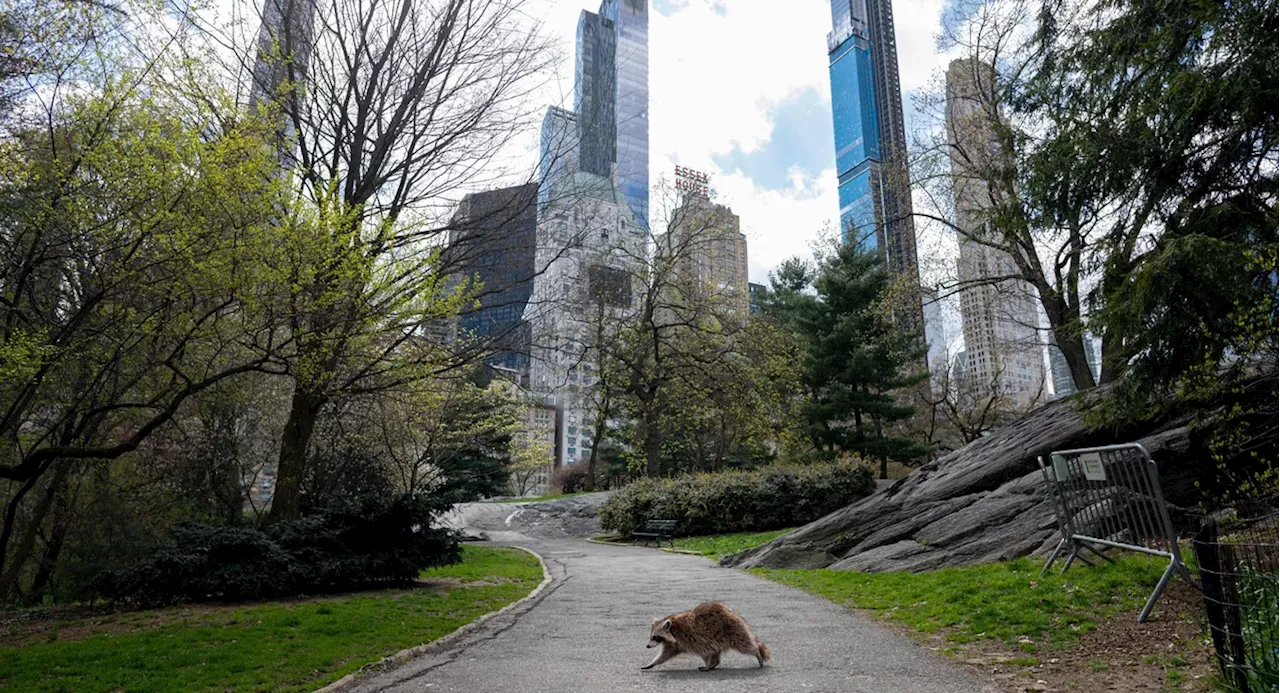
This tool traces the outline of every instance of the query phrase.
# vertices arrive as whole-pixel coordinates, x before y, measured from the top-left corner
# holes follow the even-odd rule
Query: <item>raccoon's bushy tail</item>
[[[757,645],[761,660],[766,661],[770,659],[770,652],[767,646],[761,642],[757,642]]]

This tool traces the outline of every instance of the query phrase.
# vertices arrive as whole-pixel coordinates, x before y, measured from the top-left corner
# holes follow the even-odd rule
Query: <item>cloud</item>
[[[723,172],[739,172],[749,177],[763,188],[776,190],[791,187],[794,175],[791,169],[797,168],[814,175],[834,165],[832,113],[829,100],[815,89],[810,89],[775,105],[768,113],[773,128],[770,139],[749,153],[735,147],[730,153],[713,155],[712,161]]]

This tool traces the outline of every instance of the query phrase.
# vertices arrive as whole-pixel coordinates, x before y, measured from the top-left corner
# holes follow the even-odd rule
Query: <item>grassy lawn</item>
[[[1041,563],[1025,559],[1003,563],[944,569],[922,573],[887,573],[873,574],[825,570],[752,570],[758,575],[811,592],[847,606],[871,610],[882,616],[929,634],[945,628],[948,641],[966,642],[984,638],[998,638],[1033,653],[1037,648],[1029,639],[1053,643],[1069,642],[1094,628],[1099,617],[1121,610],[1132,610],[1135,616],[1159,578],[1166,562],[1141,556],[1120,557],[1116,564],[1097,567],[1082,566],[1061,577],[1054,571],[1038,579]]]
[[[742,533],[688,537],[674,539],[675,548],[699,553],[718,561],[724,556],[740,552],[768,542],[790,531],[795,528],[789,528],[764,532]]]
[[[466,545],[462,564],[423,572],[423,577],[436,580],[418,589],[387,590],[312,599],[232,606],[202,605],[97,616],[56,623],[36,633],[9,635],[0,647],[0,690],[28,692],[257,691],[311,691],[335,680],[369,662],[440,637],[529,593],[543,578],[537,559],[522,551]]]
[[[489,503],[522,503],[539,502],[555,500],[581,495],[588,492],[582,491],[568,494],[558,494],[539,496],[499,499],[483,501]]]

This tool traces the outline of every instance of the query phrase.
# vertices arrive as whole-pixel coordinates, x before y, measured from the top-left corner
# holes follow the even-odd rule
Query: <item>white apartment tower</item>
[[[967,361],[964,385],[975,397],[997,396],[1012,408],[1027,409],[1047,399],[1043,351],[1034,288],[1026,281],[996,278],[1018,274],[1012,256],[983,242],[992,204],[987,179],[1005,155],[994,126],[1000,116],[988,97],[993,87],[994,72],[990,65],[965,58],[951,62],[947,74],[946,118],[955,204],[955,222],[959,230],[958,274],[961,282],[960,305]]]
[[[597,384],[597,353],[594,348],[602,323],[613,323],[633,308],[632,279],[645,251],[644,233],[625,197],[608,178],[577,170],[558,179],[538,220],[537,266],[541,272],[534,280],[533,295],[524,312],[532,331],[530,386],[535,392],[549,394],[557,410],[557,465],[571,465],[588,457],[592,448],[591,434],[596,417],[593,385]]]

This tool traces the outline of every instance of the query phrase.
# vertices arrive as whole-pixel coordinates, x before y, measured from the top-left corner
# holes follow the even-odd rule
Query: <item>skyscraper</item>
[[[748,253],[746,236],[740,232],[740,219],[728,206],[713,203],[701,195],[689,194],[685,198],[669,230],[655,239],[659,249],[677,257],[675,266],[676,284],[683,296],[670,298],[670,304],[679,305],[686,301],[696,304],[723,303],[726,309],[722,314],[745,318],[750,310],[750,297],[748,285]]]
[[[560,178],[539,218],[539,243],[536,266],[543,269],[534,282],[533,294],[523,314],[531,327],[532,340],[530,386],[535,392],[549,395],[559,413],[557,465],[573,464],[588,457],[593,446],[591,437],[597,409],[594,387],[598,378],[599,352],[596,347],[597,329],[632,310],[631,280],[636,271],[632,264],[643,251],[644,239],[628,203],[609,179],[581,171]]]
[[[616,35],[615,117],[617,138],[616,157],[619,185],[640,226],[649,234],[649,121],[648,0],[603,0],[598,13],[613,22]]]
[[[1015,408],[1024,409],[1046,399],[1045,372],[1035,289],[1025,281],[1000,278],[1019,274],[1011,255],[991,246],[999,239],[988,237],[992,204],[987,180],[1006,156],[995,133],[999,117],[985,96],[990,93],[994,72],[989,64],[964,59],[952,61],[947,72],[946,126],[948,135],[956,227],[960,230],[958,272],[961,284],[960,305],[968,362],[967,385],[976,397],[998,396]]]
[[[519,370],[528,368],[530,331],[522,316],[532,293],[535,267],[537,212],[534,202],[538,189],[536,183],[466,195],[454,217],[444,258],[445,265],[454,282],[466,281],[480,288],[475,297],[480,306],[466,309],[459,317],[459,333],[465,339],[479,341],[496,352],[489,363]]]
[[[578,126],[581,170],[600,176],[610,177],[617,158],[616,84],[617,80],[616,49],[617,36],[613,20],[583,9],[580,15],[577,30],[575,70],[575,105]]]
[[[842,239],[878,251],[888,270],[908,276],[911,288],[919,283],[913,218],[891,0],[831,0],[832,30],[827,36]],[[921,298],[917,290],[909,290],[894,313],[901,328],[919,336],[923,348],[925,323]]]
[[[906,159],[906,147],[891,0],[831,0],[833,30],[827,36],[842,234],[845,239],[880,248],[890,268],[898,272],[916,272],[915,236]]]
[[[578,170],[579,143],[578,120],[576,113],[551,105],[545,113],[542,126],[539,162],[541,184],[538,196],[539,209],[544,208],[549,201],[551,192],[561,178]]]

